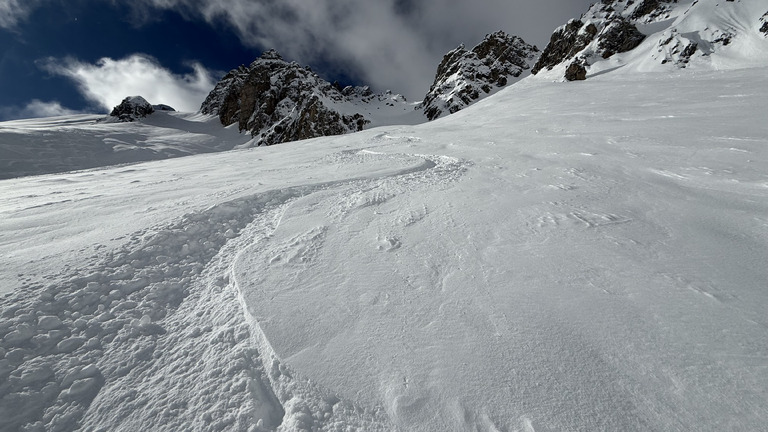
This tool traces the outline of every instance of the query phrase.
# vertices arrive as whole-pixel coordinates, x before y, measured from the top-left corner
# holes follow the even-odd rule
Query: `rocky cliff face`
[[[569,21],[566,25],[556,29],[542,55],[532,69],[532,73],[536,74],[545,68],[549,70],[558,65],[567,63],[565,78],[569,80],[586,79],[586,69],[593,59],[607,59],[618,53],[630,51],[639,45],[646,37],[636,27],[637,21],[649,15],[657,16],[665,10],[664,1],[648,0],[635,5],[632,9],[630,2],[605,0],[593,5],[581,19]]]
[[[482,42],[469,51],[462,45],[446,54],[438,68],[434,82],[420,106],[427,118],[431,120],[456,112],[498,89],[507,85],[515,78],[521,77],[525,71],[529,70],[538,55],[539,51],[536,47],[526,43],[520,38],[500,31],[486,36]]]
[[[308,68],[284,61],[276,51],[270,50],[248,66],[242,66],[229,72],[216,86],[206,99],[201,108],[202,113],[218,115],[223,125],[237,124],[241,131],[249,131],[256,140],[257,145],[270,145],[322,136],[337,135],[361,130],[371,121],[363,115],[355,111],[355,106],[375,100],[387,99],[397,101],[397,97],[386,97],[374,94],[366,87],[348,87],[343,89],[322,79]]]

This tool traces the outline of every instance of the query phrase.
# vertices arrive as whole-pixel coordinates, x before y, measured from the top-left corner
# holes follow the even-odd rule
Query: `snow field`
[[[250,141],[250,135],[240,135],[236,129],[221,127],[218,118],[191,113],[158,111],[139,122],[127,123],[106,122],[107,117],[96,115],[77,115],[38,119],[31,119],[2,122],[0,126],[0,179],[98,167],[108,165],[124,164],[233,149]]]
[[[220,203],[202,212],[186,214],[178,223],[134,233],[130,241],[116,252],[107,252],[85,276],[66,277],[60,283],[18,291],[19,296],[3,310],[1,375],[9,381],[2,389],[4,427],[8,430],[70,430],[76,426],[98,429],[108,424],[110,429],[133,430],[165,428],[172,430],[190,428],[204,430],[272,430],[285,420],[286,430],[312,426],[311,413],[327,423],[333,412],[353,409],[331,396],[321,396],[322,407],[312,410],[295,394],[297,386],[272,357],[268,376],[238,301],[239,292],[228,282],[228,264],[239,248],[235,240],[243,229],[257,220],[248,241],[266,236],[281,206],[324,184],[266,192],[250,198]],[[410,168],[387,157],[388,166],[404,166],[403,173],[432,167],[422,162]],[[362,164],[372,155],[341,154],[342,159]],[[274,380],[284,399],[278,400],[269,381]],[[191,385],[197,390],[190,399],[185,396]],[[346,425],[356,414],[345,414]]]
[[[494,430],[517,431],[604,430],[763,430],[768,419],[766,318],[768,242],[768,127],[761,117],[768,107],[763,69],[688,74],[606,74],[581,83],[548,83],[528,79],[454,115],[426,125],[393,127],[263,149],[238,151],[0,182],[2,281],[14,290],[0,300],[0,398],[4,430],[359,430]]]

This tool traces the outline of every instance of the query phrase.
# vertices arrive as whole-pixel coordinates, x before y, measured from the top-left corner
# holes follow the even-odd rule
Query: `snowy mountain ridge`
[[[763,30],[768,3],[764,0],[642,0],[604,0],[594,4],[579,19],[575,19],[555,30],[550,42],[533,68],[532,72],[548,79],[585,79],[587,75],[627,67],[639,72],[662,71],[671,68],[722,69],[764,66],[768,64],[768,31]]]
[[[538,48],[527,44],[521,39],[500,31],[486,36],[484,40],[471,50],[466,50],[463,45],[445,55],[437,70],[433,85],[421,103],[409,104],[403,96],[389,92],[375,94],[367,87],[342,87],[330,83],[305,67],[284,61],[275,50],[268,51],[249,65],[235,68],[219,81],[201,106],[201,113],[219,116],[223,125],[237,124],[241,131],[248,131],[254,138],[254,145],[269,145],[316,137],[356,132],[371,127],[394,124],[412,124],[424,121],[422,114],[431,120],[456,112],[522,77],[523,72],[530,69],[538,53]]]

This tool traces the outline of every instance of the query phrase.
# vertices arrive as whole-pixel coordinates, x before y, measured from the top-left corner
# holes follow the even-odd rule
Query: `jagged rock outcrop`
[[[430,120],[456,112],[498,89],[509,84],[513,78],[520,78],[525,71],[530,69],[538,54],[538,48],[524,42],[521,38],[500,31],[487,35],[483,41],[469,51],[462,45],[446,54],[438,67],[434,82],[419,108],[423,109],[424,115]]]
[[[606,26],[602,33],[598,43],[598,50],[601,54],[602,58],[607,59],[615,54],[629,51],[640,45],[646,36],[640,32],[635,25],[622,18],[616,18]]]
[[[577,60],[572,63],[566,68],[564,76],[567,81],[584,80],[586,79],[587,71],[583,64],[578,60]]]
[[[257,145],[269,145],[322,136],[337,135],[361,130],[371,121],[359,113],[344,111],[356,102],[367,101],[376,97],[368,88],[342,87],[327,82],[309,69],[294,63],[285,62],[275,50],[269,50],[248,66],[242,66],[229,72],[216,86],[203,103],[201,109],[204,114],[218,115],[223,125],[237,124],[241,131],[249,131],[256,140]]]
[[[643,0],[633,9],[629,19],[638,20],[645,18],[647,20],[654,20],[668,11],[667,7],[669,3],[677,3],[677,0]],[[616,0],[608,2],[611,4],[616,3]]]
[[[594,39],[598,31],[597,27],[593,23],[586,24],[580,20],[572,19],[565,25],[555,30],[550,39],[549,43],[545,48],[540,57],[532,69],[532,73],[536,74],[544,68],[550,69],[555,66],[560,64],[567,60],[572,58],[578,53],[585,49]]]
[[[592,6],[589,11],[578,20],[571,20],[565,25],[555,30],[548,44],[532,71],[533,75],[546,68],[550,70],[554,67],[572,60],[567,68],[571,72],[569,76],[573,77],[573,72],[578,68],[584,68],[590,64],[590,58],[598,58],[607,59],[618,53],[630,51],[642,43],[645,37],[638,29],[632,19],[637,20],[649,15],[655,15],[654,11],[663,10],[658,0],[648,0],[643,2],[630,12],[626,10],[617,10],[618,5],[612,0],[605,0]],[[639,16],[629,19],[623,15]],[[622,3],[627,7],[632,5]]]
[[[762,22],[762,27],[760,28],[760,32],[764,33],[767,37],[768,35],[768,12],[767,12],[761,17],[760,21]]]
[[[147,100],[140,96],[128,96],[118,106],[114,107],[110,114],[110,116],[121,122],[132,122],[151,114],[156,110],[152,106]]]

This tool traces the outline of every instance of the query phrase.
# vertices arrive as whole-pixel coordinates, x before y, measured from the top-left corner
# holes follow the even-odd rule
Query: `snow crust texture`
[[[469,51],[462,45],[446,54],[438,68],[434,82],[419,108],[423,110],[426,117],[430,120],[434,120],[442,116],[454,113],[499,89],[515,81],[522,76],[525,71],[529,70],[539,53],[538,48],[524,42],[521,38],[500,31],[486,36],[483,41]]]
[[[0,299],[0,430],[220,431],[671,430],[763,430],[768,419],[767,332],[768,193],[766,123],[761,119],[768,100],[763,68],[699,73],[606,74],[577,85],[527,79],[446,119],[415,126],[396,126],[266,148],[250,149],[91,170],[0,181],[0,277],[12,291]]]
[[[0,348],[0,431],[467,431],[763,431],[768,421],[768,134],[763,24],[768,1],[692,2],[603,2],[592,7],[593,17],[563,28],[562,37],[592,38],[570,58],[443,119],[418,125],[395,125],[266,148],[246,148],[255,143],[210,115],[158,112],[134,123],[105,123],[90,115],[0,123],[3,168],[24,176],[0,181]],[[672,32],[698,45],[683,69],[654,55]],[[374,96],[364,89],[336,90],[322,101],[348,110],[362,106],[349,100],[371,98],[398,112],[393,95]],[[646,36],[635,49],[603,58],[604,51],[625,45],[599,39],[611,27],[619,34],[636,35],[624,21]],[[114,166],[118,151],[147,152],[150,159],[228,148],[232,151]],[[587,81],[567,84],[547,79],[571,67]],[[620,21],[589,24],[611,10],[620,11]],[[268,51],[260,61],[286,63]],[[713,42],[727,30],[731,41]],[[31,153],[13,158],[25,144]]]

